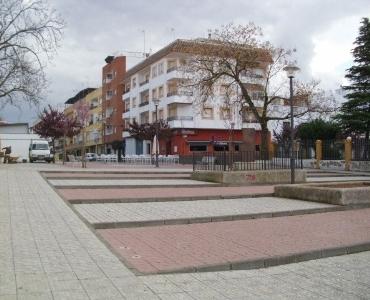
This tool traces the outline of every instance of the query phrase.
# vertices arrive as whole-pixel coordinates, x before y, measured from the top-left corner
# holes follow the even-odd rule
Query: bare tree
[[[190,53],[188,62],[184,69],[189,83],[186,85],[193,89],[196,104],[203,107],[215,101],[219,105],[228,107],[241,113],[243,122],[259,123],[262,136],[262,150],[266,150],[269,137],[268,122],[274,120],[282,121],[290,118],[289,110],[284,110],[277,114],[272,109],[276,104],[288,105],[288,81],[282,69],[292,60],[292,50],[275,47],[270,43],[262,40],[262,30],[251,22],[245,26],[231,24],[224,26],[219,30],[214,30],[208,39],[202,39],[194,40],[188,53]],[[319,89],[318,82],[313,80],[306,83],[295,81],[294,105],[300,108],[295,110],[294,117],[300,117],[312,113],[332,111],[332,103],[323,103],[322,90]],[[222,88],[222,100],[219,92]]]
[[[44,68],[48,60],[51,59],[59,45],[61,39],[64,23],[60,16],[48,6],[46,0],[0,0],[0,108],[5,106],[6,104],[17,105],[25,101],[31,104],[38,104],[41,98],[42,91],[46,86],[46,80]]]

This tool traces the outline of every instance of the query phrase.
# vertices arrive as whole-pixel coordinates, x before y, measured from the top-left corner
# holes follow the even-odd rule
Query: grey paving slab
[[[49,180],[50,184],[56,187],[68,187],[79,186],[77,187],[85,186],[90,187],[99,186],[105,186],[109,187],[114,186],[150,186],[190,186],[209,185],[213,185],[212,183],[193,180],[187,179],[141,179],[123,179],[97,180],[75,179],[65,179],[61,180]]]
[[[267,216],[285,212],[288,215],[297,212],[307,213],[313,211],[334,209],[339,207],[327,204],[296,200],[273,197],[260,197],[258,198],[224,199],[220,200],[204,200],[190,201],[134,203],[116,203],[94,204],[82,204],[74,205],[74,207],[79,214],[96,227],[100,224],[107,223],[106,227],[120,224],[122,227],[133,225],[139,226],[149,222],[150,225],[154,225],[156,220],[158,224],[166,223],[170,224],[177,223],[183,223],[196,222],[195,218],[203,222],[208,219],[210,220],[228,220],[220,217],[233,217],[242,216],[249,218],[259,215]],[[167,221],[172,219],[172,223]]]

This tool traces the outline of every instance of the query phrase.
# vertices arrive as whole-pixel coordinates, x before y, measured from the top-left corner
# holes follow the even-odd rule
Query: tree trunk
[[[82,151],[81,156],[82,168],[86,168],[86,159],[85,155],[86,157],[85,141],[85,134],[83,131],[82,135],[83,139],[82,140]]]
[[[260,146],[261,155],[264,159],[268,158],[268,146],[270,141],[269,138],[269,134],[268,130],[267,123],[261,123],[261,148]]]
[[[63,165],[65,164],[66,158],[66,135],[64,135],[63,140]]]

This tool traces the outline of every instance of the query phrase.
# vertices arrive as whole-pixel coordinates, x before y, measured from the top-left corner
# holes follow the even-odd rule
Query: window
[[[203,144],[205,145],[190,145],[190,151],[192,152],[199,151],[206,152],[207,150],[207,145]]]
[[[49,148],[48,144],[44,143],[46,144],[34,144],[36,143],[32,144],[32,150],[48,150]]]
[[[228,86],[226,85],[220,85],[220,95],[224,96],[226,95],[228,90]]]
[[[204,109],[203,107],[202,114],[202,118],[205,119],[213,119],[213,108],[209,107],[205,107]]]
[[[157,65],[156,65],[152,67],[152,78],[156,77],[157,75]]]
[[[158,98],[162,98],[164,95],[164,90],[163,86],[160,86],[158,90]]]
[[[113,79],[113,74],[112,73],[108,73],[107,75],[106,73],[106,81],[109,82]]]
[[[228,151],[228,147],[229,148],[227,143],[222,143],[224,144],[218,144],[214,145],[214,151]]]
[[[160,75],[164,73],[164,66],[163,62],[162,62],[158,64],[158,75]]]
[[[264,93],[261,91],[255,91],[257,92],[252,92],[252,100],[263,100],[264,96]]]
[[[132,80],[132,88],[135,88],[136,86],[136,78],[135,76]]]
[[[153,89],[152,92],[152,97],[153,101],[154,99],[158,99],[157,96],[157,89]]]
[[[132,108],[135,108],[136,106],[136,97],[133,97],[132,100]]]
[[[228,108],[222,107],[224,108],[220,108],[220,119],[223,120],[227,120],[231,119],[231,117],[230,108]]]
[[[113,96],[113,91],[112,90],[108,90],[106,93],[106,99],[108,100],[112,98]]]

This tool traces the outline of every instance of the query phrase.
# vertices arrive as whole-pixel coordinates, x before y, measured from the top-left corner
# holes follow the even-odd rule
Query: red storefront
[[[195,152],[205,152],[228,151],[230,141],[232,141],[234,146],[234,151],[239,151],[239,146],[243,140],[242,130],[229,130],[207,129],[178,129],[173,132],[172,140],[168,142],[160,141],[160,150],[161,154],[168,154],[189,155]],[[261,139],[260,131],[255,131],[255,144],[258,150]]]

